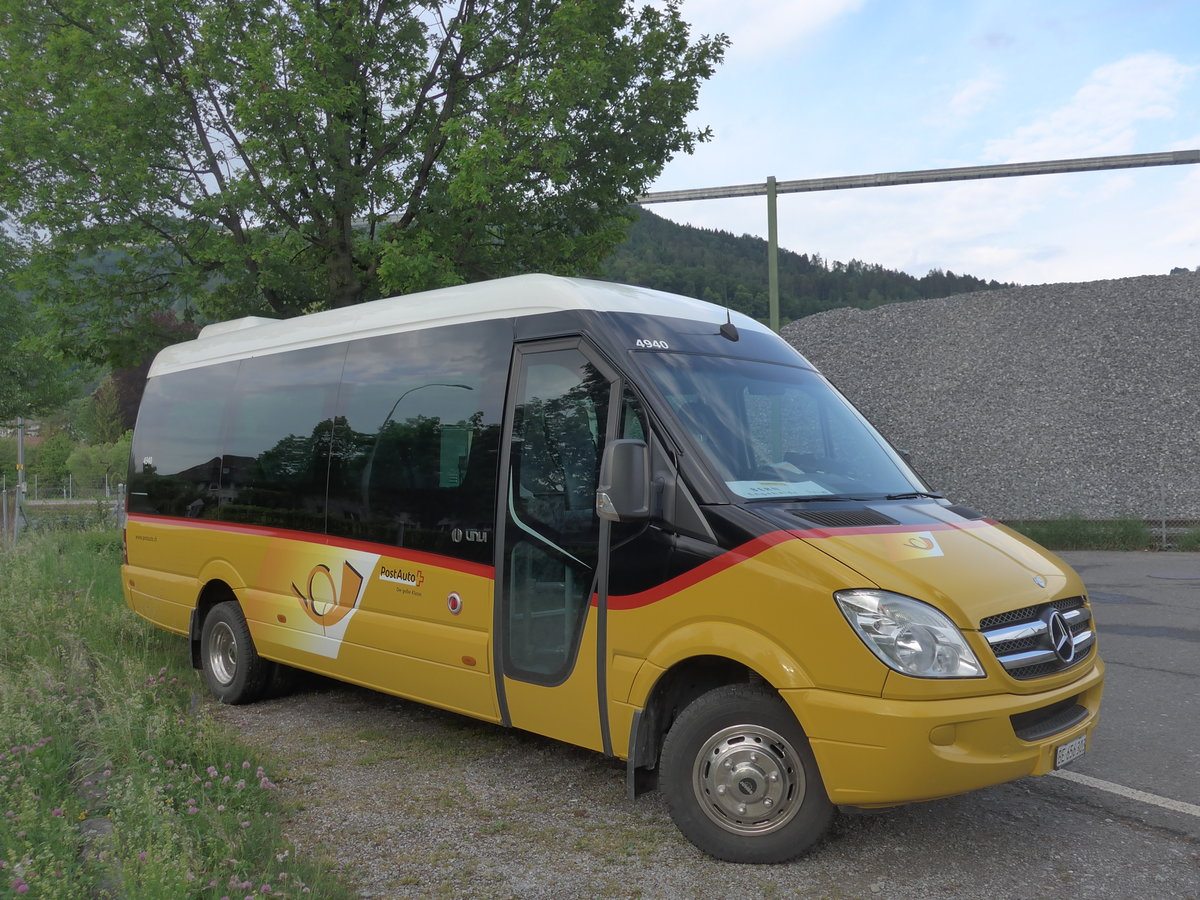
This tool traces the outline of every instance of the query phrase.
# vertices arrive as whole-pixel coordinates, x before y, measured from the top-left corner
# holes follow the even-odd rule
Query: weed
[[[1189,530],[1175,540],[1174,545],[1174,549],[1182,551],[1200,551],[1200,526]]]
[[[1040,544],[1052,550],[1145,550],[1152,546],[1153,540],[1150,530],[1142,520],[1128,518],[1105,520],[1086,520],[1076,514],[1062,519],[1014,521],[1008,523],[1011,527]]]
[[[281,807],[266,759],[247,751],[213,724],[194,702],[195,674],[186,669],[170,637],[141,623],[125,609],[118,582],[120,540],[110,532],[53,532],[29,536],[20,546],[0,553],[7,577],[0,583],[0,603],[6,611],[4,640],[0,648],[0,890],[37,899],[118,896],[192,899],[256,895],[283,898],[348,896],[347,891],[323,871],[319,859],[302,856],[281,835]]]

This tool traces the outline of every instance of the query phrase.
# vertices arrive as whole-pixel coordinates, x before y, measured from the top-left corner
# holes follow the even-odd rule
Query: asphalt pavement
[[[1130,808],[1140,816],[1200,839],[1200,553],[1086,551],[1060,554],[1086,580],[1107,673],[1101,718],[1088,753],[1067,771],[1170,802],[1160,803],[1108,791],[1120,808]]]

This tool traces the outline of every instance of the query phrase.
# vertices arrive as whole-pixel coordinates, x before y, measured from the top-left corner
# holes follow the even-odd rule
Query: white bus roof
[[[149,373],[150,377],[206,365],[385,334],[429,328],[449,324],[536,315],[569,310],[629,312],[706,322],[719,326],[728,316],[726,308],[679,295],[621,284],[538,274],[530,274],[394,297],[283,320],[250,317],[206,326],[195,340],[167,347],[158,354]],[[739,329],[768,331],[764,325],[736,311],[731,317]]]

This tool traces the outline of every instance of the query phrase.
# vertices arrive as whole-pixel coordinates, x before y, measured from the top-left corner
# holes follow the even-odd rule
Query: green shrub
[[[1173,548],[1182,551],[1200,551],[1200,526],[1189,530],[1174,541]]]
[[[1062,519],[1013,521],[1009,523],[1011,527],[1050,550],[1145,550],[1153,546],[1153,537],[1149,529],[1143,521],[1131,518],[1123,518],[1111,520],[1087,520],[1075,514]]]

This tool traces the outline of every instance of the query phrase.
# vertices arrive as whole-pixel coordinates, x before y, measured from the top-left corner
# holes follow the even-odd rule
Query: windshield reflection
[[[799,498],[805,499],[876,498],[925,490],[924,486],[875,429],[817,373],[806,369],[735,358],[663,353],[639,355],[662,397],[703,452],[716,474],[736,496],[748,499]]]

